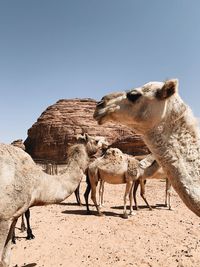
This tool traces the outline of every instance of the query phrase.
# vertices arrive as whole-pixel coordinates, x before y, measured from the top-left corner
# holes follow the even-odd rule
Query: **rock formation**
[[[141,139],[137,134],[133,136],[133,132],[129,129],[123,127],[123,131],[119,125],[110,124],[105,126],[99,126],[93,118],[93,113],[96,105],[96,101],[91,99],[63,99],[58,101],[53,105],[49,106],[41,115],[38,119],[28,131],[28,136],[25,141],[26,151],[37,161],[47,161],[48,160],[57,163],[65,163],[66,147],[69,144],[74,143],[74,136],[85,132],[91,135],[102,136],[106,137],[108,141],[113,147],[117,147],[126,153],[136,155],[147,154],[148,150]]]

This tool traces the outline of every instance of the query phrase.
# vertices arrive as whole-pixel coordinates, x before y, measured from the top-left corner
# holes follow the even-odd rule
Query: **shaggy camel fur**
[[[128,92],[113,93],[106,96],[98,103],[93,117],[101,124],[112,120],[128,126],[133,129],[138,133],[142,135],[145,142],[151,151],[169,179],[173,187],[187,207],[200,217],[200,133],[195,119],[190,108],[183,102],[178,93],[178,80],[174,79],[163,82],[150,82],[138,88],[133,89]]]
[[[16,221],[28,208],[32,206],[59,203],[65,199],[73,193],[77,187],[84,174],[85,170],[88,165],[88,155],[93,148],[93,146],[89,139],[86,144],[73,145],[69,151],[67,165],[65,174],[61,175],[49,175],[43,172],[39,166],[37,166],[29,155],[19,148],[10,145],[0,144],[0,193],[1,197],[0,208],[0,267],[5,267],[9,266],[9,259],[11,240]]]

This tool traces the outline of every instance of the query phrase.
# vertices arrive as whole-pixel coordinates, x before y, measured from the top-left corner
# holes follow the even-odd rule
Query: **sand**
[[[120,215],[123,213],[123,196],[125,185],[105,185],[105,205],[103,209],[105,216],[101,217],[96,216],[95,207],[90,207],[93,211],[93,215],[87,215],[85,206],[80,207],[75,204],[76,203],[74,194],[59,205],[53,205],[42,207],[33,207],[31,210],[31,223],[35,239],[30,241],[25,239],[26,233],[21,233],[17,228],[16,233],[18,238],[16,245],[13,245],[11,261],[11,266],[26,267],[41,266],[50,267],[80,267],[105,267],[109,266],[122,267],[126,267],[130,266],[135,267],[196,267],[200,266],[200,233],[199,229],[200,223],[199,217],[192,213],[182,202],[174,191],[172,193],[172,206],[174,210],[170,211],[163,207],[165,191],[165,182],[161,181],[151,180],[147,182],[146,191],[146,196],[153,208],[150,212],[138,195],[138,202],[140,206],[140,210],[133,216],[123,220]],[[82,181],[81,188],[81,192],[84,193],[85,184]],[[83,202],[83,195],[82,193],[81,197]],[[20,221],[17,226],[19,227]]]

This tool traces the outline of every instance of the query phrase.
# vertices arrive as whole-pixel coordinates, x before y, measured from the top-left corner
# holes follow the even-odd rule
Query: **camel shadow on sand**
[[[89,215],[86,210],[66,210],[61,212],[64,214],[71,215],[78,215],[91,216],[91,215],[95,216],[99,216],[97,212],[98,211],[90,211]],[[120,217],[120,214],[114,213],[115,212],[106,211],[102,211],[103,215],[107,216],[116,217]]]
[[[166,206],[163,204],[154,204],[156,205],[151,205],[152,209],[166,209]],[[149,211],[149,208],[145,205],[140,205],[138,206],[139,210],[145,210]],[[123,210],[124,207],[122,206],[112,206],[111,209],[116,209]],[[129,206],[127,206],[127,210],[129,210]],[[136,210],[134,206],[133,209],[134,210]]]
[[[30,263],[28,264],[20,266],[22,267],[33,267],[37,265],[36,263]],[[15,267],[19,266],[17,265],[15,266],[13,267]]]

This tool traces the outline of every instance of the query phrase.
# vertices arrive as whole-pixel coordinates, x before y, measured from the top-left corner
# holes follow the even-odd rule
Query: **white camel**
[[[72,194],[77,187],[84,174],[85,170],[88,165],[88,156],[91,150],[95,152],[93,140],[87,139],[86,144],[79,144],[72,146],[70,150],[69,149],[66,171],[63,175],[49,175],[43,172],[40,167],[36,165],[30,156],[21,149],[12,145],[0,144],[0,193],[1,197],[0,204],[0,267],[5,267],[9,266],[11,242],[10,242],[17,219],[30,207],[39,205],[54,204],[62,201]]]
[[[178,93],[178,80],[173,79],[162,82],[150,82],[138,88],[133,89],[128,92],[113,93],[106,96],[98,103],[93,117],[101,124],[110,121],[116,121],[128,126],[143,136],[144,141],[151,151],[169,179],[173,187],[187,207],[200,217],[200,134],[196,119],[194,117],[190,108],[182,100]]]

